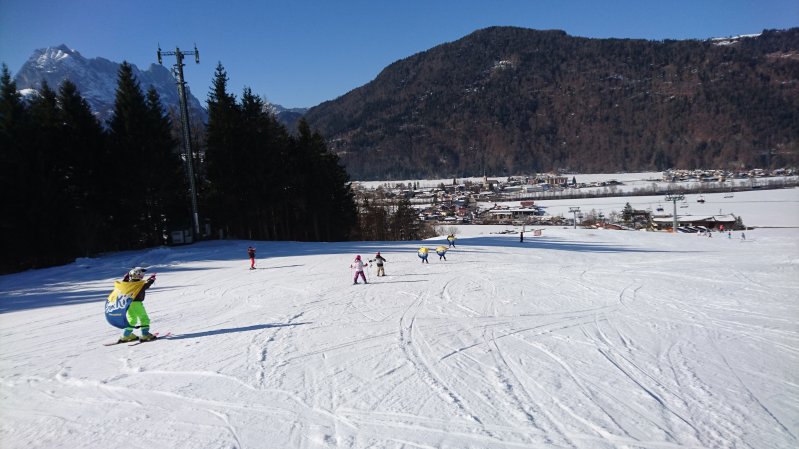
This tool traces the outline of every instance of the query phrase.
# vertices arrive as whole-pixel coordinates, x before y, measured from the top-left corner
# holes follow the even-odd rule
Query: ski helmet
[[[361,256],[359,255],[357,255],[355,259],[357,260],[361,260]]]
[[[140,267],[136,267],[132,269],[131,269],[128,274],[130,279],[133,280],[141,280],[143,277],[146,270]]]

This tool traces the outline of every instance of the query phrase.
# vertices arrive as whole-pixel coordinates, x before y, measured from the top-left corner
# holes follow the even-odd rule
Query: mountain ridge
[[[86,99],[95,114],[102,124],[112,116],[118,70],[121,64],[102,57],[84,58],[78,51],[62,44],[55,46],[36,49],[15,75],[14,79],[18,89],[25,97],[36,95],[41,87],[42,80],[46,81],[51,88],[56,90],[64,80],[68,79],[75,83],[82,96]],[[135,64],[131,64],[135,76],[145,93],[149,85],[155,86],[164,105],[179,115],[179,100],[175,77],[167,67],[153,63],[145,70],[139,69]],[[287,108],[278,104],[268,103],[267,107],[283,123],[292,128],[308,108]],[[192,94],[190,85],[187,90],[187,99],[192,121],[198,124],[207,122],[207,110],[203,103]]]
[[[761,34],[700,40],[601,39],[569,36],[565,31],[496,26],[487,28],[390,63],[371,82],[309,109],[288,109],[271,103],[266,106],[292,131],[301,117],[322,134],[354,179],[413,179],[500,175],[547,171],[597,172],[638,171],[705,167],[732,168],[799,164],[799,27],[786,30],[764,30]],[[103,122],[112,112],[119,64],[103,58],[87,59],[65,45],[36,50],[14,78],[19,90],[36,89],[44,78],[53,89],[69,77]],[[175,79],[168,68],[153,63],[144,71],[132,66],[143,90],[155,84],[165,106],[176,112],[178,103]],[[208,116],[200,101],[189,95],[192,123],[204,123]]]
[[[513,27],[490,27],[389,64],[373,81],[310,109],[305,116],[311,126],[321,132],[355,179],[418,179],[557,170],[592,172],[658,170],[671,167],[736,166],[763,163],[763,151],[773,152],[789,163],[796,163],[799,134],[799,29],[764,31],[761,35],[709,40],[688,40],[596,39],[570,36],[562,30],[535,30]]]
[[[121,64],[101,57],[85,58],[76,50],[68,48],[64,43],[56,46],[36,49],[15,75],[14,79],[18,90],[28,95],[35,94],[41,87],[43,81],[47,82],[51,89],[57,90],[63,81],[68,79],[75,84],[78,90],[88,103],[102,124],[110,118],[113,113],[118,71]],[[146,70],[142,70],[134,64],[130,64],[134,74],[145,94],[150,85],[155,87],[165,107],[179,114],[179,97],[175,79],[169,69],[161,65],[151,64]],[[207,121],[207,112],[200,102],[191,92],[190,87],[187,91],[188,106],[193,121]]]

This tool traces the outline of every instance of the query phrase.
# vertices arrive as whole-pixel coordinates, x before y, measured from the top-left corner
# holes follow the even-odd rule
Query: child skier
[[[254,270],[255,259],[256,251],[252,246],[248,246],[248,257],[250,258],[251,264],[250,270]]]
[[[429,263],[427,259],[429,250],[428,248],[423,246],[418,250],[417,254],[420,259],[422,259],[422,263]]]
[[[447,238],[447,240],[449,243],[449,247],[455,247],[455,243],[454,243],[456,239],[454,235],[455,234],[449,234]]]
[[[353,263],[350,267],[355,269],[355,276],[352,284],[358,284],[358,280],[359,276],[363,278],[364,284],[368,284],[364,272],[364,267],[369,265],[363,263],[360,255],[357,255]]]
[[[150,321],[143,304],[145,297],[145,292],[156,280],[155,274],[151,275],[145,282],[143,278],[145,269],[136,266],[128,272],[121,281],[114,281],[114,289],[107,299],[105,310],[106,319],[113,326],[124,329],[123,336],[117,341],[120,343],[138,340],[145,341],[155,340],[157,337],[149,332]],[[134,328],[140,328],[143,336],[139,337],[133,333]]]
[[[439,260],[443,260],[445,261],[447,260],[445,255],[448,249],[448,248],[442,245],[436,248],[436,252],[439,256]]]
[[[378,251],[374,259],[373,259],[368,262],[375,262],[377,267],[377,276],[385,276],[384,266],[384,262],[388,261],[387,260],[381,256],[380,252]]]

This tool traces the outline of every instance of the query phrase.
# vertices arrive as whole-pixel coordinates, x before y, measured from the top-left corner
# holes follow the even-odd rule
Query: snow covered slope
[[[426,242],[303,243],[227,241],[109,255],[64,266],[0,277],[0,448],[421,448],[796,448],[799,434],[799,229],[761,229],[726,236],[547,228],[540,237],[493,233],[506,228],[461,227],[456,245],[442,262],[433,253],[425,266],[415,255],[419,245],[443,245],[443,238]],[[145,302],[155,331],[174,333],[171,338],[135,346],[102,346],[121,334],[103,320],[103,303],[115,280],[134,264],[148,266],[159,275]],[[349,266],[356,253],[370,259],[378,249],[387,260],[385,278],[368,271],[370,285],[353,285]],[[245,249],[252,243],[258,248],[257,270],[250,271]]]

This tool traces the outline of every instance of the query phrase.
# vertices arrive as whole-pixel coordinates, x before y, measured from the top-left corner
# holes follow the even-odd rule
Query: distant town
[[[548,173],[495,179],[487,177],[441,182],[433,187],[420,187],[421,181],[385,183],[369,188],[355,182],[353,187],[359,205],[366,200],[388,206],[407,200],[418,214],[418,221],[435,225],[460,224],[572,225],[578,217],[550,216],[536,202],[541,200],[681,194],[728,193],[757,189],[779,189],[799,186],[799,172],[794,168],[779,168],[771,170],[759,169],[731,171],[725,170],[667,170],[647,184],[639,182],[633,187],[613,178],[612,174],[607,175],[608,179],[599,181],[579,182],[580,174]],[[672,227],[672,215],[658,206],[658,210],[633,210],[613,217],[579,215],[580,225],[627,226],[636,229],[660,229]],[[711,220],[698,226],[716,227],[724,224],[714,222],[721,220],[730,227],[735,221],[734,215]]]

